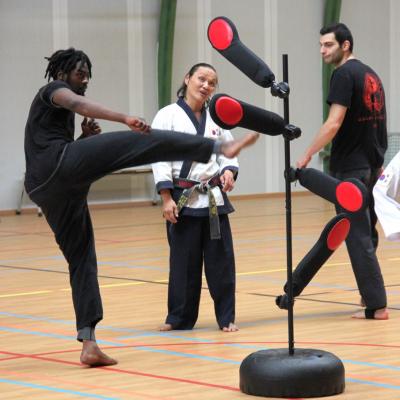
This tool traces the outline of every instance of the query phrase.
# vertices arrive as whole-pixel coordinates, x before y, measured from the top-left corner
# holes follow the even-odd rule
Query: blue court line
[[[69,340],[76,339],[74,336],[62,335],[55,334],[43,332],[31,331],[26,330],[17,328],[12,328],[1,326],[0,327],[0,331],[10,332],[15,333],[19,333],[37,336],[55,338]]]
[[[173,334],[169,333],[161,332],[159,333],[149,333],[144,335],[128,336],[119,337],[116,339],[121,340],[135,338],[142,336],[149,337],[165,337],[175,339],[182,339],[191,342],[209,343],[211,344],[216,342],[208,339],[200,338],[189,337],[182,335]],[[237,343],[227,343],[222,346],[234,347],[246,349],[268,349],[267,347],[258,345],[249,345]],[[188,330],[187,331],[183,330],[182,332],[186,332],[189,333],[193,331]]]
[[[119,400],[118,398],[112,397],[105,397],[107,396],[93,394],[70,390],[53,387],[20,381],[6,379],[0,378],[0,382],[14,385],[37,389],[40,389],[53,392],[62,393],[66,393],[71,395],[75,395],[80,397],[91,398],[106,400]]]
[[[361,362],[353,360],[343,360],[342,358],[342,362],[345,363],[357,365],[367,366],[376,368],[385,369],[391,370],[400,371],[400,367],[395,366],[391,366],[377,363],[363,362]]]
[[[0,326],[0,331],[10,332],[14,333],[18,333],[37,336],[44,337],[56,338],[57,339],[72,340],[76,341],[76,337],[74,336],[63,335],[44,332],[36,331],[32,331],[16,328],[12,328]],[[124,347],[126,345],[116,342],[114,342],[102,340],[97,340],[96,339],[97,343],[108,346],[120,347]]]
[[[66,325],[70,325],[74,324],[73,321],[62,320],[49,318],[47,317],[40,317],[24,314],[20,314],[2,311],[0,311],[0,316],[12,317],[20,319],[24,319],[36,321],[44,321],[52,323],[56,323]]]
[[[166,336],[180,338],[181,335],[175,335],[171,333],[147,331],[130,328],[121,328],[104,325],[96,326],[97,331],[101,330],[106,331],[131,333],[132,335],[123,336],[124,339],[133,339],[143,337],[148,337],[155,336],[164,337]],[[60,320],[46,317],[41,317],[0,311],[0,315],[9,316],[16,318],[40,321],[45,321],[51,323],[56,323],[66,325],[71,325],[75,326],[75,322],[73,321]],[[243,322],[239,325],[243,327],[251,327],[263,325],[272,325],[287,320],[286,314],[284,316],[270,320],[264,320],[248,322]],[[328,315],[333,316],[346,314],[346,312],[341,312],[323,313],[319,314],[303,315],[295,318],[303,320],[317,317],[320,315],[326,316]],[[210,328],[196,328],[196,332],[208,332],[214,329]],[[186,340],[191,341],[196,341],[200,339],[187,337]],[[180,332],[193,332],[189,330]],[[118,340],[122,340],[119,336]]]
[[[189,337],[182,335],[171,333],[163,332],[159,331],[161,332],[143,332],[139,334],[135,335],[121,336],[116,339],[121,340],[126,340],[141,337],[163,337],[177,339],[182,339],[195,342],[212,342],[212,340],[205,339],[199,338]],[[189,333],[194,331],[191,330],[183,330],[180,332],[185,332]],[[198,330],[195,331],[198,332]]]
[[[392,385],[378,382],[365,381],[363,380],[352,378],[345,378],[346,382],[350,382],[364,384],[374,386],[376,386],[389,389],[400,390],[400,386],[396,385]]]
[[[183,353],[174,351],[167,350],[151,347],[142,346],[138,347],[135,347],[135,349],[150,352],[157,353],[166,354],[170,356],[176,356],[186,358],[197,359],[216,362],[221,363],[225,363],[238,365],[242,362],[223,358],[207,356],[200,355],[187,353]]]

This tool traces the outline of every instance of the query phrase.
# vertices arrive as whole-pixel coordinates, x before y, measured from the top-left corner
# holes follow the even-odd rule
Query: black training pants
[[[68,263],[77,328],[94,327],[103,317],[102,305],[97,277],[97,263],[93,230],[87,203],[87,196],[91,183],[116,170],[160,161],[189,160],[207,163],[213,151],[215,141],[200,136],[168,131],[152,130],[151,134],[141,134],[130,131],[125,131],[102,134],[79,140],[68,144],[50,180],[46,181],[47,177],[43,177],[43,184],[32,190],[28,195],[42,210]]]
[[[210,294],[214,302],[214,308],[217,321],[220,328],[226,327],[235,322],[235,263],[232,236],[228,215],[219,215],[220,222],[221,238],[213,241],[210,237],[209,217],[202,217],[180,216],[176,224],[167,223],[167,234],[170,247],[170,267],[168,291],[168,315],[165,322],[172,325],[174,329],[192,329],[197,321],[201,294],[203,261],[205,274]]]
[[[372,193],[373,188],[379,176],[379,169],[357,169],[333,174],[334,177],[341,180],[351,178],[357,178],[365,184],[369,192],[369,206],[364,210],[351,215],[351,228],[346,240],[346,244],[351,263],[359,291],[364,301],[367,308],[373,310],[386,307],[387,303],[386,291],[379,263],[376,254],[376,250],[378,243],[378,233],[376,229],[377,218],[374,209],[374,201]],[[346,211],[337,206],[337,213]]]

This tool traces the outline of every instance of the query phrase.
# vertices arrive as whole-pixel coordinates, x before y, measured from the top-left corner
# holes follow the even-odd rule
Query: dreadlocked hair
[[[91,68],[92,64],[89,58],[83,51],[74,49],[73,47],[66,50],[59,50],[55,52],[49,57],[45,57],[49,62],[46,70],[44,78],[48,78],[49,82],[51,78],[56,81],[59,71],[69,74],[76,66],[78,62],[86,63],[88,67],[89,71],[89,77],[91,77]]]

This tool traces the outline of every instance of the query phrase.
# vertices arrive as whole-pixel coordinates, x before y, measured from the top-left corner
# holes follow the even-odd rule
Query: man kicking
[[[234,157],[244,148],[254,143],[258,137],[258,133],[249,133],[241,139],[228,142],[220,142],[198,136],[151,129],[143,119],[117,112],[84,97],[91,75],[92,65],[88,56],[82,51],[70,48],[66,50],[59,50],[49,57],[45,77],[52,81],[41,88],[32,102],[25,130],[25,145],[26,167],[25,188],[30,197],[42,210],[60,248],[68,263],[77,330],[77,338],[83,345],[80,359],[82,363],[92,367],[114,365],[117,361],[103,353],[97,345],[95,337],[95,326],[103,317],[103,313],[98,281],[94,234],[87,202],[87,197],[91,183],[116,170],[160,161],[187,160],[207,162],[212,153],[220,153],[228,157]],[[101,134],[95,118],[123,123],[131,130]],[[74,128],[75,112],[83,116],[82,133],[78,140],[74,140]]]

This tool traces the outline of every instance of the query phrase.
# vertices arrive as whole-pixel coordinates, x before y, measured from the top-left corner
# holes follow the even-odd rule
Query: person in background
[[[385,96],[383,86],[379,77],[370,67],[364,64],[353,55],[353,37],[347,26],[341,22],[320,29],[320,52],[325,63],[334,65],[335,69],[331,78],[327,101],[330,106],[329,115],[303,156],[297,163],[298,168],[306,167],[312,157],[332,141],[330,161],[330,174],[338,179],[357,178],[367,186],[370,194],[370,203],[365,212],[352,215],[351,228],[346,243],[351,263],[361,297],[361,305],[366,308],[354,314],[353,318],[362,318],[382,320],[388,319],[386,291],[379,263],[376,254],[378,242],[378,234],[375,227],[377,219],[374,209],[372,190],[380,174],[384,159],[384,154],[387,148],[387,138]]]

